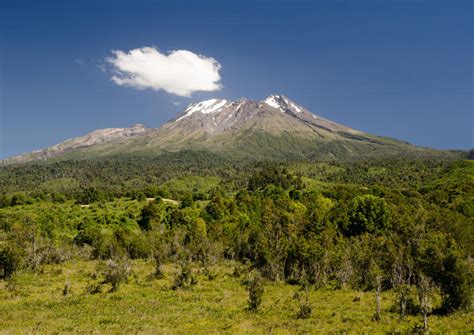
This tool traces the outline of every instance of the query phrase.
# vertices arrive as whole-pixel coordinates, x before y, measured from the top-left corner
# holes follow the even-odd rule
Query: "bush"
[[[141,229],[147,231],[152,229],[154,223],[159,223],[161,216],[161,199],[150,202],[144,206],[141,211],[140,217],[138,221],[138,225],[139,225]]]
[[[10,277],[19,267],[22,260],[20,250],[10,245],[0,246],[0,279],[6,279]]]
[[[9,292],[14,293],[12,294],[18,293],[20,286],[19,288],[19,283],[18,276],[14,274],[11,275],[11,276],[6,279],[6,283],[5,287]]]
[[[254,272],[251,276],[248,282],[248,297],[249,295],[248,304],[248,310],[252,312],[256,312],[261,302],[264,290],[263,280],[259,272]]]
[[[441,312],[446,313],[450,313],[456,310],[467,309],[470,307],[472,296],[472,276],[470,272],[469,266],[461,254],[455,242],[448,235],[441,233],[432,233],[422,244],[418,260],[424,273],[434,281],[434,283],[440,287],[443,302]]]
[[[64,296],[66,296],[71,293],[71,287],[70,280],[68,279],[66,279],[65,285],[62,292]]]
[[[186,192],[181,198],[180,208],[182,209],[183,208],[189,207],[192,205],[193,201],[193,196],[191,192]]]
[[[401,318],[403,318],[407,315],[416,315],[419,311],[419,307],[417,303],[416,287],[411,285],[402,285],[395,287],[396,299],[396,303],[392,307],[390,311],[393,312],[399,313]]]
[[[102,285],[99,283],[90,283],[86,288],[86,292],[90,294],[97,294],[101,292],[102,290]]]
[[[154,267],[154,271],[153,276],[156,278],[163,278],[164,275],[162,269],[163,257],[161,253],[159,252],[155,252],[153,253]]]
[[[296,292],[294,298],[298,300],[299,304],[299,310],[296,316],[298,320],[299,319],[307,319],[310,315],[312,311],[309,301],[309,286],[307,282],[304,282],[304,283],[301,288],[304,293],[305,293],[304,298],[298,293],[300,292]]]
[[[38,262],[40,264],[58,264],[62,263],[71,258],[71,253],[69,249],[64,247],[57,247],[49,245],[36,251],[39,259]]]
[[[131,270],[131,266],[127,259],[123,258],[118,260],[107,260],[106,267],[103,273],[105,277],[103,283],[111,283],[112,287],[109,292],[115,292],[119,287],[119,285],[127,280],[130,274]]]
[[[197,280],[194,275],[193,273],[189,262],[186,261],[180,264],[181,269],[180,270],[180,271],[175,278],[175,279],[171,289],[176,290],[180,288],[187,288],[197,284]]]
[[[245,271],[245,270],[244,266],[240,263],[236,263],[235,262],[233,271],[232,276],[236,278],[240,278],[241,276]]]
[[[146,195],[143,191],[139,190],[133,190],[127,193],[129,194],[127,194],[130,198],[132,200],[136,200],[140,202],[147,200],[146,199]]]
[[[149,257],[151,253],[151,247],[144,235],[139,231],[134,231],[129,233],[125,234],[123,243],[128,254],[131,259],[144,259]]]

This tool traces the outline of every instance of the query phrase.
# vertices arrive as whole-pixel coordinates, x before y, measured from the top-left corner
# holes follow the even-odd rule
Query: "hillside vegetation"
[[[167,163],[145,161],[80,161],[4,168],[0,170],[2,189],[0,202],[0,331],[18,333],[41,332],[93,332],[260,333],[403,332],[470,333],[474,328],[473,309],[474,193],[474,162],[468,161],[421,159],[395,159],[343,162],[297,162],[234,164],[195,153],[196,161],[191,165],[171,154]]]

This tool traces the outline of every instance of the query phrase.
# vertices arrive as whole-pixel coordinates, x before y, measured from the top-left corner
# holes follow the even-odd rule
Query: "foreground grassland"
[[[424,315],[428,315],[428,332],[434,334],[474,334],[474,261],[474,161],[387,160],[378,162],[364,161],[345,163],[296,163],[279,166],[270,165],[197,167],[192,165],[177,168],[121,162],[71,162],[60,165],[42,165],[0,170],[0,334],[62,333],[99,334],[339,334],[401,334],[422,333]],[[377,308],[376,292],[380,292],[380,320],[375,320]]]
[[[296,319],[299,303],[293,297],[299,286],[267,282],[259,311],[255,313],[247,311],[247,291],[244,283],[246,275],[239,277],[233,275],[233,265],[229,263],[210,269],[215,276],[211,281],[197,266],[193,270],[197,276],[197,284],[187,289],[171,290],[172,282],[178,268],[169,264],[163,267],[165,276],[160,280],[150,276],[154,266],[148,261],[132,261],[132,275],[115,293],[108,292],[110,287],[105,284],[100,293],[88,294],[87,286],[101,281],[100,270],[104,262],[87,260],[76,260],[57,265],[44,265],[37,272],[27,271],[20,272],[8,281],[0,281],[0,334],[50,333],[180,333],[184,334],[237,333],[257,334],[272,333],[280,334],[315,333],[409,333],[422,322],[421,317],[410,315],[403,320],[393,311],[394,297],[393,292],[382,292],[382,320],[372,321],[375,309],[375,296],[373,291],[335,290],[327,288],[310,290],[310,302],[312,313],[308,319]],[[472,333],[474,329],[474,314],[457,312],[448,316],[429,316],[429,323],[432,333],[449,334]],[[62,292],[68,279],[70,283],[71,293],[64,296]]]

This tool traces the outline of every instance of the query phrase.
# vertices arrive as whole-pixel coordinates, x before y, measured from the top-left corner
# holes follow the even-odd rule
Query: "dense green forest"
[[[342,162],[294,162],[239,164],[195,153],[193,161],[175,156],[163,161],[133,160],[74,161],[2,167],[0,171],[0,276],[12,296],[18,294],[22,276],[43,272],[50,266],[68,266],[70,261],[104,262],[79,294],[87,296],[119,294],[131,279],[134,266],[143,270],[142,261],[151,263],[153,280],[171,276],[168,291],[193,290],[197,282],[217,280],[224,269],[230,269],[228,277],[239,278],[248,295],[247,312],[252,315],[265,312],[267,290],[279,284],[298,288],[296,319],[310,319],[324,307],[312,298],[318,292],[369,292],[373,303],[367,322],[382,323],[384,319],[396,315],[400,323],[415,317],[416,323],[406,323],[404,331],[423,331],[430,327],[430,318],[446,319],[463,314],[457,331],[472,332],[474,224],[474,161],[396,158],[382,160]],[[0,311],[7,315],[15,305],[0,302]],[[66,297],[73,283],[68,279],[61,290]],[[392,297],[391,306],[384,308],[383,298],[388,294]],[[379,328],[390,332],[396,328]],[[340,302],[351,305],[352,300]],[[174,271],[166,271],[172,264]]]

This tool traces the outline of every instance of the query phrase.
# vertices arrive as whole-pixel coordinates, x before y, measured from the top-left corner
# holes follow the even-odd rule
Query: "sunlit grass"
[[[133,261],[133,272],[127,283],[123,284],[116,293],[108,293],[109,286],[104,285],[101,293],[91,295],[87,291],[88,284],[101,282],[101,277],[93,274],[100,272],[101,261],[69,261],[61,265],[48,265],[36,272],[23,272],[16,275],[10,283],[0,281],[0,333],[62,333],[66,332],[87,333],[180,333],[184,334],[235,333],[261,334],[266,333],[288,334],[301,333],[364,333],[409,332],[422,321],[420,316],[408,316],[402,321],[396,313],[390,311],[394,301],[393,293],[387,292],[382,293],[382,321],[371,321],[375,310],[374,292],[359,292],[351,290],[311,289],[310,298],[312,312],[309,319],[297,320],[298,302],[292,297],[299,287],[278,283],[267,283],[260,310],[256,313],[247,312],[247,291],[242,282],[245,277],[237,278],[232,275],[233,266],[228,264],[211,269],[217,276],[210,281],[199,268],[194,267],[199,282],[190,288],[175,291],[170,288],[177,268],[170,264],[164,266],[164,279],[152,278],[153,264],[143,261]],[[430,316],[429,323],[434,333],[468,333],[474,329],[474,318],[472,314],[457,313],[447,317]],[[64,297],[63,289],[68,278],[70,282],[72,292]]]

